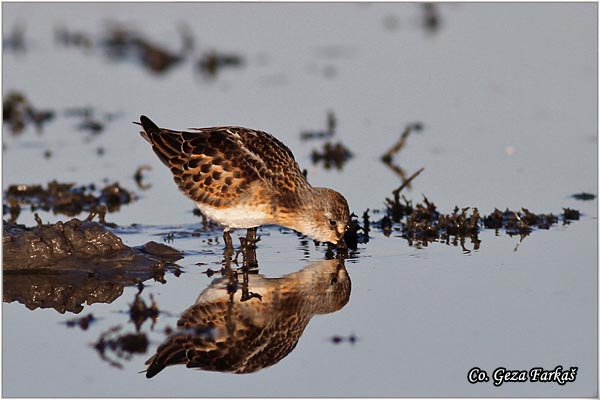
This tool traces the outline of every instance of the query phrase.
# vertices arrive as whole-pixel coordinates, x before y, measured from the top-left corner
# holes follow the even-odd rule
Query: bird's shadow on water
[[[152,378],[168,366],[182,364],[189,368],[234,373],[251,373],[275,364],[285,357],[294,349],[311,318],[317,314],[328,314],[340,310],[349,301],[351,282],[342,256],[312,263],[294,272],[277,278],[270,278],[260,273],[256,252],[256,234],[250,231],[246,238],[240,238],[241,244],[237,251],[229,247],[225,247],[221,270],[212,272],[218,275],[199,295],[196,301],[180,315],[175,329],[169,331],[167,336],[147,363],[146,378]]]

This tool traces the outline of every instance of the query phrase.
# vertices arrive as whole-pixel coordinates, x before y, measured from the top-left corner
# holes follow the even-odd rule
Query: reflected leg
[[[225,244],[225,253],[228,254],[232,255],[234,250],[233,248],[232,239],[228,228],[224,228],[226,229],[223,232],[223,237]]]
[[[260,239],[256,239],[256,234],[257,228],[248,228],[246,238],[244,245],[244,261],[243,266],[247,269],[258,269],[258,264],[256,254],[256,244]]]

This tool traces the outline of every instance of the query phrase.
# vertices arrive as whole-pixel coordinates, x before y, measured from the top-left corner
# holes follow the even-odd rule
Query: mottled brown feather
[[[171,170],[180,189],[195,201],[214,206],[229,206],[251,201],[259,194],[254,191],[264,188],[261,194],[269,193],[274,194],[273,205],[292,207],[297,200],[296,191],[306,188],[308,184],[301,172],[289,148],[270,134],[260,131],[231,126],[227,127],[215,127],[196,129],[192,132],[175,131],[158,127],[146,117],[141,117],[141,123],[144,129],[142,136],[151,143],[154,151],[162,162]]]

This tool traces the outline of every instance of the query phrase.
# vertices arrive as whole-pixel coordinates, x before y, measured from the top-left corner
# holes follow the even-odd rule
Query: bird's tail
[[[153,144],[153,142],[150,137],[151,132],[152,133],[157,133],[161,130],[160,129],[157,125],[144,115],[143,114],[140,118],[140,122],[135,122],[133,123],[142,126],[144,130],[140,132],[141,136],[147,141],[151,144]]]
[[[183,141],[182,134],[183,133],[160,128],[146,116],[142,115],[140,118],[140,123],[135,123],[141,125],[143,129],[140,133],[143,138],[151,144],[154,151],[162,162],[169,167],[171,166],[169,161],[178,156],[182,150]]]

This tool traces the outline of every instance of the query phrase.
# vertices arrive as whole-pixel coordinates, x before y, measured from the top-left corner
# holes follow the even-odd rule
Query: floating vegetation
[[[22,133],[28,125],[34,125],[38,133],[41,133],[45,124],[55,118],[58,113],[52,110],[41,110],[34,107],[22,92],[18,91],[11,91],[3,98],[3,122],[9,125],[11,133],[15,135]],[[77,130],[89,132],[94,135],[101,133],[105,130],[107,123],[120,116],[120,113],[101,112],[91,107],[72,107],[66,109],[63,114],[66,117],[71,117],[80,118],[81,120],[76,126]],[[46,158],[50,158],[53,154],[48,148],[43,155]]]
[[[522,239],[536,229],[548,229],[562,219],[564,225],[580,218],[580,211],[564,207],[562,215],[555,215],[551,213],[537,214],[524,207],[519,210],[502,210],[496,209],[489,215],[483,217],[477,207],[455,207],[451,214],[440,213],[435,204],[423,195],[423,201],[415,204],[400,193],[425,169],[421,168],[403,181],[399,187],[392,191],[392,197],[385,199],[386,214],[374,224],[387,238],[393,233],[407,240],[410,246],[426,246],[432,242],[440,242],[462,247],[464,252],[471,252],[465,246],[465,239],[470,239],[475,251],[481,246],[478,234],[483,229],[503,229],[510,236],[519,235]],[[362,226],[353,212],[344,238],[348,249],[356,250],[358,244],[368,243],[370,230],[369,209],[362,214]],[[382,158],[386,163],[391,162],[393,154],[402,149],[410,132],[410,128],[406,128],[401,137]]]
[[[336,123],[337,123],[335,115],[333,111],[328,111],[327,116],[327,126],[326,130],[319,130],[301,131],[300,136],[301,140],[308,140],[315,139],[328,138],[332,137],[335,133]]]
[[[338,344],[346,342],[352,344],[352,345],[356,343],[358,339],[354,334],[350,334],[350,335],[346,337],[337,335],[332,336],[330,339],[333,344]]]
[[[460,208],[456,206],[451,214],[440,213],[434,203],[423,196],[423,202],[414,205],[404,195],[400,196],[401,187],[393,192],[394,199],[386,198],[386,215],[377,223],[385,236],[390,236],[393,230],[408,241],[410,246],[426,246],[432,242],[440,242],[456,245],[460,244],[465,252],[469,252],[464,245],[464,239],[470,239],[474,246],[474,250],[478,249],[480,245],[478,235],[481,229],[504,229],[508,235],[519,235],[523,238],[528,235],[535,229],[548,229],[562,218],[564,223],[574,219],[579,219],[579,211],[565,208],[561,217],[551,213],[537,214],[530,211],[526,208],[516,211],[507,209],[503,212],[496,209],[489,215],[483,217],[477,208],[466,207]]]
[[[91,324],[95,323],[98,320],[91,313],[86,316],[72,319],[71,319],[65,322],[66,327],[78,327],[82,329],[83,330],[87,330]]]
[[[101,358],[112,366],[118,368],[123,368],[123,365],[116,359],[121,359],[129,361],[134,354],[143,354],[147,352],[149,341],[145,333],[130,333],[119,335],[118,334],[122,327],[116,326],[102,333],[97,341],[93,346],[97,351]],[[115,353],[116,358],[109,357],[109,352]]]
[[[397,153],[403,149],[406,143],[406,141],[411,132],[411,128],[407,126],[402,133],[398,141],[393,144],[383,156],[382,154],[381,160],[386,164],[391,164],[393,155]]]
[[[55,116],[55,112],[51,110],[41,110],[37,109],[30,103],[22,92],[15,91],[11,91],[3,98],[3,123],[8,124],[10,128],[11,133],[15,135],[21,133],[27,126],[31,124],[35,126],[38,133],[42,130],[44,124],[52,120]]]
[[[567,208],[563,208],[563,221],[566,223],[571,220],[579,220],[580,216],[580,212],[578,210]]]
[[[193,34],[187,25],[181,25],[177,28],[181,42],[179,49],[171,49],[153,42],[147,38],[141,33],[113,22],[102,36],[96,37],[90,33],[70,30],[62,25],[55,29],[55,38],[57,43],[64,47],[80,48],[87,53],[101,52],[108,59],[115,62],[133,62],[155,74],[165,74],[176,66],[182,64],[191,58],[195,40]],[[207,78],[215,79],[223,69],[240,68],[244,66],[245,62],[244,56],[238,53],[224,52],[220,50],[210,50],[201,55],[195,62],[195,69]]]
[[[63,214],[69,216],[75,216],[85,211],[96,211],[99,205],[104,205],[109,212],[118,211],[121,206],[136,200],[136,196],[128,190],[123,188],[116,182],[99,189],[93,184],[82,186],[77,186],[73,183],[61,183],[55,180],[48,183],[45,188],[40,185],[10,185],[5,194],[5,203],[3,209],[4,213],[9,212],[13,215],[19,207],[26,204],[30,205],[33,212],[39,209],[46,211],[51,211],[55,214]]]
[[[330,169],[334,167],[339,170],[341,170],[346,162],[354,155],[340,142],[336,143],[335,145],[328,141],[324,144],[321,152],[314,150],[311,152],[311,157],[313,164],[317,164],[322,161],[325,169]]]
[[[148,171],[152,169],[152,167],[148,165],[143,165],[139,167],[135,170],[134,176],[134,180],[139,189],[144,190],[146,190],[152,187],[152,185],[143,183],[143,176],[142,172],[144,171]]]
[[[213,79],[216,78],[220,71],[225,68],[241,68],[244,64],[244,59],[241,55],[232,53],[222,53],[212,50],[212,51],[205,53],[196,63],[197,68],[203,75]]]
[[[322,150],[313,150],[311,154],[311,158],[314,165],[315,165],[322,161],[326,170],[334,167],[340,171],[343,167],[343,166],[353,155],[351,151],[340,142],[333,144],[329,140],[322,145]],[[309,140],[314,139],[329,138],[335,135],[335,131],[337,123],[335,115],[331,110],[327,114],[327,130],[304,131],[300,133],[301,140]]]
[[[136,332],[139,332],[141,327],[146,320],[150,319],[152,322],[151,330],[154,326],[154,325],[158,319],[160,312],[157,304],[154,299],[152,293],[150,296],[151,304],[148,306],[140,297],[143,287],[144,286],[140,286],[138,293],[137,293],[133,302],[130,306],[129,313],[131,322],[133,322],[136,328]]]
[[[424,168],[422,168],[408,177],[404,169],[393,162],[394,155],[400,152],[405,146],[410,133],[414,130],[420,131],[423,127],[422,123],[417,122],[408,125],[402,133],[400,137],[381,157],[381,161],[399,176],[403,183],[401,187],[394,192],[395,200],[397,204],[397,194],[405,187],[410,188],[410,182],[424,170]]]
[[[349,250],[356,250],[359,243],[362,244],[367,243],[369,240],[370,225],[369,214],[369,208],[362,214],[363,221],[362,225],[359,223],[357,215],[353,213],[351,214],[350,219],[348,226],[344,235],[344,241]]]
[[[585,201],[589,201],[593,200],[597,197],[595,194],[584,192],[580,192],[582,193],[573,194],[571,197],[577,200]]]
[[[97,135],[101,133],[105,130],[107,124],[121,115],[117,112],[101,112],[92,107],[85,106],[83,107],[72,107],[65,110],[63,114],[67,117],[79,118],[80,122],[76,126],[76,130],[87,132],[93,135]],[[101,156],[100,152],[97,153]]]
[[[159,45],[149,40],[140,33],[117,24],[113,22],[105,34],[99,38],[95,38],[92,34],[86,32],[74,31],[62,26],[55,29],[55,38],[57,43],[65,47],[79,48],[89,53],[99,50],[109,59],[116,62],[129,61],[137,63],[153,73],[162,74],[168,71],[185,60],[194,47],[194,39],[188,27],[184,25],[177,28],[181,38],[181,45],[179,50],[172,50]]]

